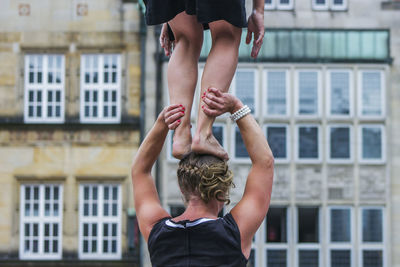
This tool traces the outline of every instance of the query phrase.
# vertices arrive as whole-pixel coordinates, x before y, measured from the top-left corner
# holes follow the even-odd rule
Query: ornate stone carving
[[[360,200],[380,200],[384,201],[386,197],[386,189],[385,191],[386,183],[386,167],[382,166],[360,166]]]
[[[18,7],[19,16],[30,16],[31,9],[30,4],[19,4]]]
[[[329,166],[327,172],[327,179],[328,199],[333,200],[351,200],[354,196],[354,170],[352,166]]]
[[[322,175],[321,166],[303,166],[297,168],[296,173],[296,198],[299,200],[321,200],[322,184]]]

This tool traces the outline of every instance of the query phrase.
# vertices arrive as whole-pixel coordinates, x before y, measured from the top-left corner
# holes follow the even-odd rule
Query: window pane
[[[318,250],[299,250],[299,267],[318,267],[319,265],[319,254]]]
[[[212,132],[214,136],[217,140],[222,147],[224,145],[223,140],[223,127],[221,126],[213,126],[212,128]]]
[[[268,243],[272,242],[285,243],[287,242],[287,210],[286,208],[282,208],[270,207],[270,208],[267,214],[266,233],[266,239]]]
[[[382,267],[383,265],[383,254],[381,250],[364,250],[363,253],[363,267]]]
[[[350,128],[348,127],[331,127],[330,130],[330,158],[333,159],[349,159],[350,157]]]
[[[331,72],[331,93],[330,97],[331,101],[331,109],[330,111],[332,115],[350,115],[350,87],[349,72]]]
[[[299,146],[298,154],[300,159],[318,159],[319,155],[318,146],[319,139],[318,132],[318,128],[316,127],[299,127],[299,142],[298,146]]]
[[[267,75],[267,113],[270,115],[286,115],[286,72],[282,71],[269,71]]]
[[[382,242],[383,240],[383,221],[382,223],[383,217],[382,210],[378,209],[363,209],[362,214],[362,241],[365,242]]]
[[[351,267],[351,251],[349,250],[331,250],[331,267]]]
[[[299,72],[299,108],[298,113],[301,115],[316,115],[318,112],[318,73],[313,71],[311,72],[306,72],[302,71],[304,72]]]
[[[381,77],[380,72],[363,72],[362,75],[362,115],[381,115],[382,108],[381,105],[382,101],[381,94]]]
[[[350,233],[351,229],[350,224],[351,220],[350,216],[350,210],[348,209],[331,209],[330,214],[331,222],[331,231],[330,229],[331,242],[350,242],[351,240],[351,235]]]
[[[280,4],[285,4],[286,5],[290,3],[290,0],[279,0],[280,2]]]
[[[319,208],[315,207],[308,207],[306,208],[298,208],[298,243],[319,243]]]
[[[243,140],[241,136],[240,131],[238,127],[236,127],[235,130],[235,157],[238,158],[248,158],[249,156]]]
[[[255,98],[254,100],[255,82],[255,73],[252,71],[237,70],[236,75],[236,96],[244,103],[242,104],[248,105],[252,112],[253,115],[254,113],[255,106],[254,104]]]
[[[380,127],[363,127],[362,130],[362,158],[365,159],[382,159],[382,131]]]
[[[274,156],[277,159],[281,158],[282,159],[287,158],[287,146],[286,127],[276,126],[269,126],[267,129],[267,136],[268,142],[270,146]]]
[[[336,5],[343,5],[343,0],[333,0],[333,4]]]
[[[286,254],[287,254],[286,250],[274,250],[270,249],[268,250],[267,251],[267,266],[270,267],[286,267],[287,265],[287,258]]]

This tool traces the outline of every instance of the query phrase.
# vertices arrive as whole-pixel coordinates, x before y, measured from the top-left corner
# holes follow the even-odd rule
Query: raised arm
[[[151,170],[161,151],[169,129],[175,129],[180,123],[179,117],[180,119],[184,114],[185,109],[180,105],[171,105],[163,110],[158,117],[154,125],[140,146],[138,151],[133,161],[131,173],[133,186],[135,207],[141,233],[146,241],[154,224],[161,219],[170,215],[162,208],[154,182],[151,174]]]
[[[250,253],[252,238],[266,216],[269,206],[272,189],[274,158],[264,134],[252,115],[247,115],[237,121],[243,140],[252,162],[252,166],[247,179],[245,189],[242,198],[239,202],[230,212],[238,225],[241,234],[242,250],[247,257]],[[206,104],[203,108],[204,112],[211,116],[216,116],[226,111],[233,113],[243,107],[242,102],[232,95],[228,94],[224,94],[215,89],[210,89],[210,93],[205,96],[203,100]]]

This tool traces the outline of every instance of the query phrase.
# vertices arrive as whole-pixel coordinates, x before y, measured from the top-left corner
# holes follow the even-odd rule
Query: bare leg
[[[210,27],[212,38],[212,47],[204,68],[201,84],[201,96],[208,88],[212,87],[216,88],[224,92],[228,91],[238,63],[238,49],[240,44],[241,34],[241,28],[238,28],[223,20],[210,23]],[[215,119],[206,115],[202,110],[199,104],[197,129],[192,144],[192,149],[194,152],[206,154],[212,154],[224,159],[228,159],[228,155],[212,134],[212,126]]]
[[[191,150],[191,146],[192,140],[190,126],[190,116],[198,74],[198,60],[200,55],[203,39],[203,27],[197,20],[196,16],[187,15],[184,11],[169,22],[175,37],[175,47],[169,62],[167,72],[170,104],[182,104],[185,108],[185,115],[181,119],[181,123],[175,131],[173,139],[173,149],[172,153],[175,158],[180,158]]]

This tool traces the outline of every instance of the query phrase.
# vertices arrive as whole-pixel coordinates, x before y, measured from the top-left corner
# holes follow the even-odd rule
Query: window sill
[[[385,2],[381,2],[381,9],[384,10],[400,10],[400,1],[383,1]]]

